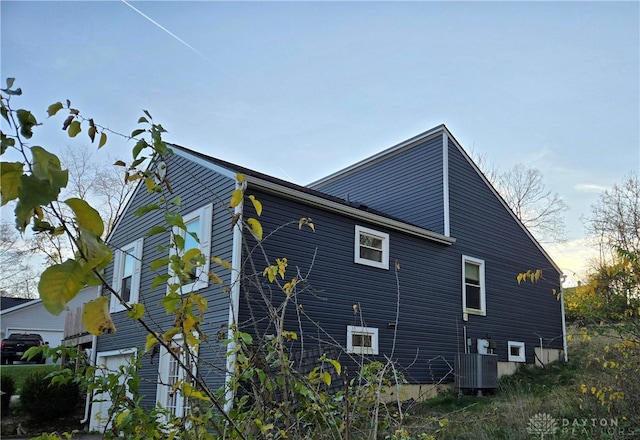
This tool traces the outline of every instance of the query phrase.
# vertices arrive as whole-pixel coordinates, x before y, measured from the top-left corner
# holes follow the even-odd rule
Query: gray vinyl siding
[[[232,252],[231,215],[228,210],[228,199],[235,182],[228,178],[174,155],[166,159],[167,174],[173,193],[164,195],[170,200],[177,196],[181,197],[182,207],[178,210],[183,216],[208,204],[213,203],[211,246],[211,254],[230,261]],[[167,273],[167,267],[152,272],[148,265],[154,260],[168,257],[168,251],[159,251],[158,246],[169,246],[170,232],[147,237],[145,235],[153,225],[165,225],[163,210],[153,211],[142,216],[134,216],[133,213],[138,206],[158,202],[159,194],[149,194],[143,184],[138,186],[133,197],[109,241],[110,246],[115,249],[144,236],[142,273],[140,285],[140,301],[146,308],[145,320],[153,330],[163,332],[173,326],[174,316],[166,314],[164,309],[159,303],[166,293],[166,284],[150,290],[155,275]],[[216,389],[224,383],[225,350],[221,343],[216,340],[216,334],[228,321],[229,306],[228,293],[222,292],[222,286],[210,282],[208,287],[197,292],[207,298],[208,308],[205,314],[205,322],[200,328],[211,338],[199,348],[199,374],[206,378],[212,388]],[[118,332],[99,337],[97,351],[106,351],[134,347],[144,348],[146,333],[141,324],[128,318],[125,311],[111,314]],[[146,355],[143,361],[142,371],[141,394],[145,396],[144,405],[153,406],[155,402],[158,360]],[[230,285],[230,273],[212,263],[210,269],[223,279],[226,286]],[[112,282],[113,263],[105,271],[107,281]]]
[[[412,224],[443,234],[444,230],[443,175],[443,157],[442,134],[438,133],[433,137],[423,141],[418,145],[398,151],[382,160],[375,161],[322,184],[312,187],[318,190],[354,202],[358,202]]]

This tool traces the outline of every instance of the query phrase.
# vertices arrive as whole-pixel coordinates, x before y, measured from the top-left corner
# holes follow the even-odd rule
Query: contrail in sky
[[[154,20],[132,5],[125,0],[121,0],[124,4],[128,6],[155,25],[175,39],[188,48],[197,54],[204,59],[210,62],[210,60],[203,54],[173,33]]]

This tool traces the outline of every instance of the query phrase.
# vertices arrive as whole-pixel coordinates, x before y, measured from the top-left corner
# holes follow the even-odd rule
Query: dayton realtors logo
[[[538,437],[542,440],[558,433],[571,438],[581,438],[606,435],[610,436],[634,438],[640,434],[640,428],[620,427],[618,418],[591,418],[569,419],[565,418],[557,419],[546,413],[538,413],[529,419],[526,429],[527,433]]]

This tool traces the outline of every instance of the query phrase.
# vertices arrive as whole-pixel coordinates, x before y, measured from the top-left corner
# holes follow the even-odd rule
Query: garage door
[[[14,333],[35,333],[39,334],[43,337],[44,341],[49,343],[50,346],[55,347],[60,345],[64,335],[64,331],[50,330],[49,331],[43,330],[33,330],[25,329],[17,328],[19,329],[8,328],[7,331],[7,335]]]

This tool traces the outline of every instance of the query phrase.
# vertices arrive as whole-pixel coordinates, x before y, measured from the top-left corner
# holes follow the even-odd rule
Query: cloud
[[[579,191],[591,193],[599,193],[605,191],[609,189],[609,187],[601,185],[593,184],[576,184],[573,188]]]
[[[578,239],[560,243],[553,244],[545,247],[549,254],[567,277],[564,287],[577,285],[577,281],[584,281],[584,278],[593,266],[594,262],[598,259],[599,255],[596,247],[586,239]]]

